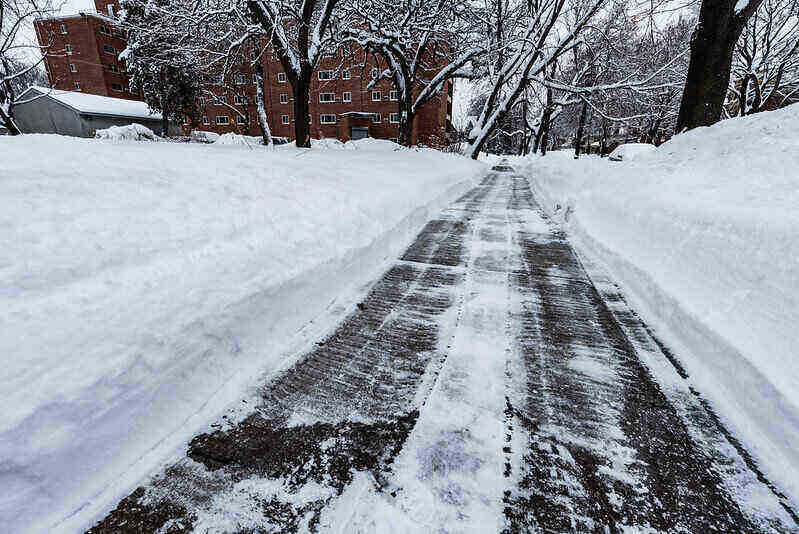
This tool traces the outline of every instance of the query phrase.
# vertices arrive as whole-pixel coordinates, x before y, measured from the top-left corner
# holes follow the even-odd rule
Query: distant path
[[[730,437],[696,391],[689,389],[677,359],[652,336],[601,269],[580,258],[535,202],[526,179],[501,166],[429,224],[337,330],[277,379],[263,384],[259,404],[224,417],[190,442],[186,458],[170,465],[125,499],[91,530],[90,534],[157,533],[364,532],[731,533],[799,533],[795,509],[760,473],[741,445]]]

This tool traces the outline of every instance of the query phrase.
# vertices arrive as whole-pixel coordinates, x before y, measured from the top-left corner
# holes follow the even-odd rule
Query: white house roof
[[[32,91],[45,95],[74,110],[80,114],[89,115],[104,115],[155,120],[161,120],[161,114],[151,112],[145,102],[96,95],[75,91],[62,91],[39,86],[31,86],[20,97],[21,101],[23,96]]]

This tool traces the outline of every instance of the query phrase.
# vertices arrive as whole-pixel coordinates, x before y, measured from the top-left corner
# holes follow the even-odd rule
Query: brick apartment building
[[[120,7],[116,1],[95,0],[96,11],[36,20],[35,27],[39,42],[51,51],[45,62],[50,83],[55,89],[80,91],[104,96],[141,100],[139,91],[131,91],[124,61],[118,59],[119,53],[126,48],[126,35],[115,19]],[[372,88],[366,89],[381,67],[371,59],[364,65],[364,53],[348,49],[329,54],[321,59],[312,83],[309,106],[311,134],[313,138],[336,138],[344,140],[366,136],[395,140],[398,135],[398,110],[396,93],[390,80],[381,80]],[[255,102],[256,87],[254,70],[248,62],[243,62],[227,79],[221,80],[201,102],[203,113],[199,124],[183,124],[187,134],[193,129],[223,133],[234,132],[246,135],[260,135]],[[280,63],[268,50],[261,55],[263,66],[265,107],[272,135],[294,139],[293,94]],[[441,93],[420,109],[413,125],[412,142],[437,146],[446,142],[447,134],[452,131],[452,83],[447,81]]]

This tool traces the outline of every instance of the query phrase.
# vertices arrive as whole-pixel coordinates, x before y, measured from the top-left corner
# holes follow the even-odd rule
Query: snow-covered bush
[[[114,126],[104,129],[97,130],[95,134],[95,138],[117,141],[158,141],[162,139],[148,128],[138,123],[133,123],[125,126]]]
[[[212,143],[216,142],[220,138],[220,134],[213,132],[207,131],[193,130],[191,133],[191,139],[193,142],[208,143]]]
[[[639,143],[627,143],[619,146],[610,153],[609,158],[612,161],[630,161],[641,155],[650,153],[656,150],[655,146],[651,144]]]
[[[250,148],[257,146],[263,146],[263,141],[261,137],[241,135],[231,132],[218,136],[218,138],[212,143],[216,146],[238,146]]]
[[[394,142],[384,139],[364,138],[357,140],[353,140],[346,142],[347,148],[377,150],[384,150],[391,151],[403,148],[402,146]]]

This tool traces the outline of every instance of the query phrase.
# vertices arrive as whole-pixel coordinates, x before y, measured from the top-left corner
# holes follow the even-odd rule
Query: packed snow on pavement
[[[434,213],[470,187],[486,165],[431,150],[397,150],[397,144],[359,143],[346,152],[319,147],[304,152],[288,145],[270,149],[259,146],[123,142],[80,139],[49,135],[0,138],[4,162],[0,180],[0,352],[4,355],[0,389],[5,406],[0,417],[0,524],[12,533],[71,532],[82,526],[122,496],[169,455],[179,452],[193,432],[237,400],[262,373],[285,367],[299,350],[331,325],[330,310],[349,306]]]
[[[572,152],[557,152],[513,161],[531,175],[547,210],[564,223],[585,254],[600,258],[629,295],[631,302],[681,360],[694,386],[713,406],[727,426],[749,448],[760,467],[794,503],[799,502],[799,325],[799,104],[784,109],[726,121],[677,136],[649,154],[638,154],[634,161],[613,162],[593,156],[574,161]]]

